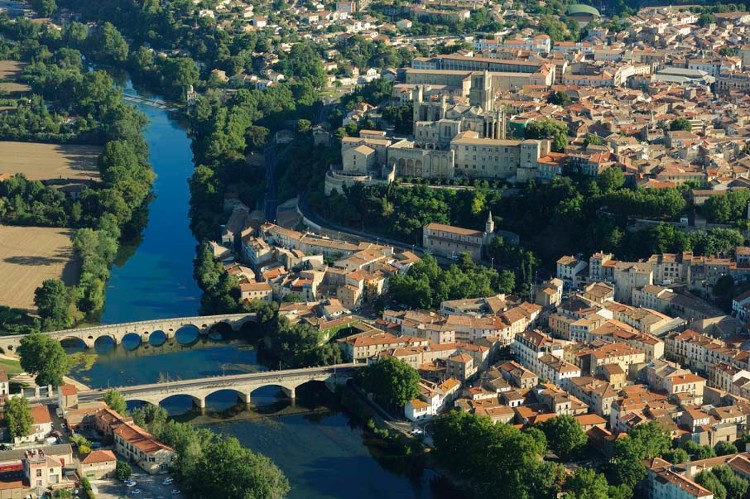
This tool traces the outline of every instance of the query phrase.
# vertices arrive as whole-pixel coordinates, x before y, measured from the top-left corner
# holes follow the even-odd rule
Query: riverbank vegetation
[[[219,495],[223,498],[232,499],[263,498],[276,499],[285,497],[290,489],[288,480],[282,471],[267,457],[243,447],[236,438],[217,434],[205,429],[195,428],[188,424],[168,420],[167,411],[160,407],[149,405],[134,411],[133,416],[135,422],[148,430],[160,440],[174,449],[177,454],[171,469],[185,497],[200,499]]]
[[[82,54],[90,55],[96,61],[97,51],[116,52],[121,44],[114,34],[89,33],[74,22],[60,32],[27,19],[10,20],[0,15],[0,34],[4,35],[6,56],[16,57],[26,62],[20,78],[32,88],[30,98],[17,101],[15,112],[0,112],[0,139],[87,144],[104,146],[96,164],[101,180],[83,188],[79,196],[67,196],[54,186],[29,180],[20,175],[0,184],[0,223],[12,225],[36,225],[79,229],[74,238],[74,247],[81,261],[81,275],[77,286],[64,290],[58,286],[60,300],[71,295],[77,311],[61,321],[59,316],[51,317],[40,311],[43,327],[47,329],[70,325],[82,317],[95,318],[104,305],[104,289],[121,237],[134,238],[141,229],[143,205],[147,202],[154,175],[148,162],[148,149],[142,134],[146,121],[145,116],[123,100],[121,91],[105,71],[90,71],[83,67]]]
[[[420,376],[418,371],[402,360],[388,356],[376,362],[371,363],[357,372],[357,382],[365,392],[372,394],[377,402],[389,408],[395,408],[400,412],[405,404],[416,398],[420,392],[419,386]]]

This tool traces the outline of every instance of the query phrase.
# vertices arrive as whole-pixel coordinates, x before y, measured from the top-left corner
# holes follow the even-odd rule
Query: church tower
[[[485,234],[488,235],[494,234],[495,228],[493,219],[491,211],[488,213],[488,217],[485,226]]]

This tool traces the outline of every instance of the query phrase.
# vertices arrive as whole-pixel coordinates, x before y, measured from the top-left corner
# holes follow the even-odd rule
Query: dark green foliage
[[[723,465],[711,469],[710,472],[725,488],[727,495],[726,494],[727,499],[743,499],[747,497],[749,482],[737,474],[728,465]]]
[[[725,487],[717,477],[709,470],[703,470],[695,476],[695,482],[713,492],[714,499],[727,499],[727,491]]]
[[[579,467],[575,472],[565,483],[565,487],[566,493],[564,497],[567,499],[609,499],[609,486],[605,476],[589,468]]]
[[[166,412],[162,409],[158,408],[152,410],[136,411],[134,418],[136,422],[147,428],[158,438],[175,449],[176,457],[171,470],[186,497],[196,499],[215,496],[219,492],[222,498],[235,499],[279,499],[285,497],[290,489],[289,483],[282,471],[278,469],[272,461],[263,455],[244,448],[237,439],[216,434],[206,429],[196,429],[187,423],[167,422]]]
[[[27,399],[23,397],[15,397],[9,399],[6,403],[4,409],[4,422],[9,434],[11,438],[30,436],[34,421],[29,404]]]
[[[127,414],[127,405],[125,400],[123,396],[119,391],[115,390],[108,390],[104,397],[104,401],[109,408],[123,415]]]
[[[294,368],[320,366],[337,364],[342,362],[341,350],[338,345],[326,342],[324,336],[314,327],[304,323],[299,323],[289,328],[285,321],[280,321],[278,332],[270,335],[271,349],[272,354],[282,362],[287,368]]]
[[[734,454],[738,452],[737,448],[732,442],[721,441],[716,444],[714,448],[716,455],[721,456],[730,454]]]
[[[669,127],[670,131],[690,131],[692,127],[690,121],[685,118],[680,117],[676,119],[671,122]]]
[[[411,307],[429,309],[439,307],[441,301],[465,298],[472,298],[491,295],[498,292],[508,293],[513,290],[515,282],[513,274],[507,271],[499,271],[483,266],[474,264],[469,255],[461,255],[461,264],[455,264],[444,270],[439,267],[435,258],[430,255],[425,255],[420,262],[413,265],[406,274],[396,274],[389,280],[389,294],[396,301]]]
[[[550,139],[552,142],[552,150],[558,152],[563,152],[568,142],[568,130],[565,123],[551,119],[545,119],[543,120],[535,120],[529,123],[524,130],[524,138],[529,139]]]
[[[646,424],[637,426],[628,434],[628,438],[620,439],[615,442],[614,452],[611,467],[611,473],[616,484],[623,485],[632,490],[636,485],[646,478],[647,472],[643,464],[644,460],[662,456],[670,452],[671,444],[669,434],[665,431],[655,422],[650,422]]]
[[[114,475],[117,480],[123,481],[128,479],[132,476],[132,471],[130,466],[127,462],[118,460],[116,464],[115,474]]]
[[[30,3],[31,7],[42,17],[48,17],[54,14],[57,9],[56,0],[31,0]]]
[[[411,134],[413,129],[412,126],[413,114],[412,107],[408,105],[398,106],[387,107],[383,112],[383,118],[389,121],[394,127],[395,132],[401,134]]]
[[[570,95],[566,92],[557,90],[553,92],[548,96],[547,101],[552,104],[564,106],[570,103],[571,99]]]
[[[68,356],[58,340],[38,333],[32,333],[22,338],[17,352],[20,357],[21,367],[30,374],[35,375],[35,382],[41,386],[51,385],[55,387],[60,386],[63,382],[63,376],[67,374],[71,366],[71,360]]]
[[[63,329],[71,327],[76,319],[75,298],[73,294],[73,290],[66,287],[62,281],[57,279],[51,279],[43,281],[42,286],[35,290],[34,297],[34,303],[41,318],[44,330]]]
[[[714,449],[708,445],[701,445],[692,441],[688,441],[683,444],[682,448],[690,455],[690,460],[700,460],[709,458],[717,456]]]
[[[358,372],[358,381],[364,391],[371,393],[378,402],[389,407],[401,407],[419,395],[419,373],[413,368],[404,362],[394,357],[386,357],[376,362],[372,363]]]
[[[41,330],[41,324],[38,318],[30,316],[27,311],[20,309],[16,309],[5,306],[0,306],[0,334],[23,334]]]
[[[197,254],[194,263],[194,277],[203,291],[201,299],[201,313],[208,315],[214,314],[239,312],[238,300],[239,296],[238,279],[228,274],[221,263],[215,260],[209,243],[206,242],[198,246]]]
[[[588,441],[588,437],[576,419],[568,415],[563,415],[547,420],[539,425],[540,429],[544,432],[549,448],[564,461],[569,459],[582,449]]]
[[[500,423],[495,424],[488,418],[478,416],[461,411],[453,411],[435,419],[433,425],[433,439],[436,449],[436,457],[440,463],[463,480],[477,497],[553,497],[560,490],[564,475],[559,465],[542,461],[537,442],[530,434],[520,431],[512,426]]]

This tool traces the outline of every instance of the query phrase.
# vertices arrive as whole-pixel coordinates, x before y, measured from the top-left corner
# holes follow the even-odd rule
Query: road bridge
[[[329,384],[343,384],[353,377],[358,368],[364,367],[364,364],[340,364],[331,366],[269,371],[166,382],[144,385],[121,387],[115,388],[122,394],[126,401],[142,401],[157,405],[170,397],[182,395],[191,397],[198,408],[205,408],[207,399],[211,394],[221,391],[234,391],[243,402],[250,404],[252,393],[258,389],[270,386],[278,386],[290,398],[295,399],[296,389],[303,384],[313,381],[325,382]],[[86,401],[101,399],[105,391],[101,390],[88,390],[79,392],[79,400]]]
[[[163,332],[167,339],[172,339],[180,328],[187,326],[195,326],[201,334],[207,334],[214,327],[221,324],[231,327],[233,331],[238,331],[245,323],[257,321],[256,314],[251,313],[161,319],[127,323],[105,325],[40,333],[62,341],[68,339],[80,340],[91,350],[99,338],[108,337],[116,344],[120,344],[125,336],[131,334],[137,335],[142,345],[148,343],[151,334],[158,331]],[[0,348],[6,355],[16,355],[17,350],[24,335],[10,335],[8,336],[0,336]]]

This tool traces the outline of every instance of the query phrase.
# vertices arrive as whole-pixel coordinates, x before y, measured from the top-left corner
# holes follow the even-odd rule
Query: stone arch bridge
[[[173,338],[178,330],[185,326],[195,326],[201,334],[207,334],[214,326],[225,324],[237,332],[246,322],[257,322],[256,313],[233,314],[162,319],[136,322],[106,325],[41,333],[59,340],[73,339],[82,341],[91,350],[99,338],[108,337],[112,339],[115,344],[120,344],[126,335],[135,334],[140,338],[141,344],[147,343],[152,333],[159,331],[163,332],[168,340]],[[6,354],[14,356],[24,335],[10,335],[8,336],[0,336],[0,349]]]
[[[207,396],[220,391],[234,391],[243,402],[250,404],[252,391],[272,385],[280,387],[288,397],[294,399],[296,395],[296,388],[310,381],[318,381],[330,384],[343,384],[353,377],[357,369],[365,366],[365,364],[340,364],[331,366],[260,372],[195,379],[174,381],[152,384],[116,388],[127,401],[141,401],[157,405],[171,397],[181,395],[190,396],[197,407],[205,408]],[[79,393],[79,399],[85,401],[103,398],[104,390],[88,390]]]

